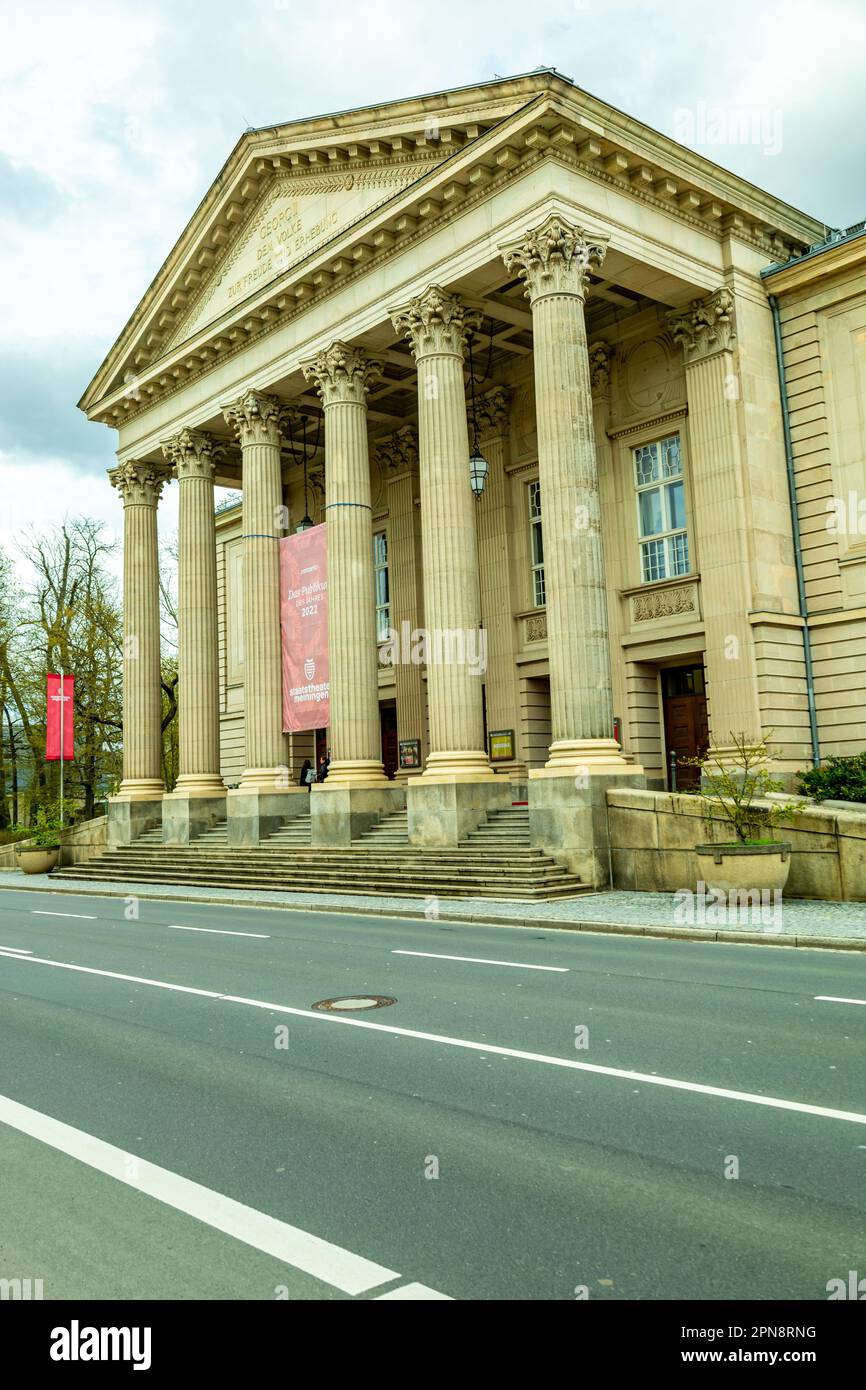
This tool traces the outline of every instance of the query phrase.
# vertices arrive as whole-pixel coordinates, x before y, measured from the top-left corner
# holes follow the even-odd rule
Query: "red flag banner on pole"
[[[327,610],[327,559],[326,526],[323,524],[280,540],[280,552],[283,732],[295,732],[326,727],[329,723],[329,676]]]
[[[74,757],[74,717],[73,713],[74,675],[47,674],[46,761],[71,761]],[[61,727],[63,747],[61,751]]]

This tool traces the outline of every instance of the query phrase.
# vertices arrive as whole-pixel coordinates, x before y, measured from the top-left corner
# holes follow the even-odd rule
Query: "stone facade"
[[[306,514],[329,525],[332,778],[311,797],[322,837],[344,844],[362,823],[408,800],[410,837],[419,844],[454,843],[492,807],[528,799],[535,840],[597,882],[606,876],[606,789],[668,786],[671,757],[774,729],[781,773],[809,764],[810,728],[774,323],[762,269],[801,254],[824,233],[821,224],[590,97],[550,71],[449,93],[245,134],[85,395],[87,415],[119,430],[117,482],[127,505],[128,624],[146,659],[127,663],[127,754],[117,835],[132,835],[161,804],[152,688],[155,503],[172,467],[181,487],[181,781],[164,822],[181,842],[209,817],[226,815],[240,845],[307,807],[296,786],[302,759],[315,756],[314,734],[284,735],[280,719],[277,542]],[[814,560],[809,602],[826,595],[827,663],[819,698],[833,727],[831,653],[853,645],[866,613],[831,617],[839,584],[859,595],[857,546]],[[801,285],[783,310],[791,352],[831,303]],[[238,489],[243,501],[216,516],[215,543],[207,502],[214,483]],[[470,491],[469,454],[481,452],[489,470],[480,499]],[[417,742],[421,767],[394,768],[397,743]],[[838,437],[850,438],[852,405],[841,402]],[[831,751],[857,745],[857,731],[845,725]]]

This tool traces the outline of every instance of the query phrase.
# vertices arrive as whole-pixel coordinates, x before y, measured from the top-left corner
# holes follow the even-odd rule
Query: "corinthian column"
[[[331,761],[325,788],[332,792],[342,787],[376,787],[389,784],[381,761],[381,733],[378,700],[378,675],[375,618],[371,495],[368,452],[366,396],[371,384],[381,376],[381,366],[359,349],[336,341],[314,359],[301,365],[305,379],[314,383],[323,402],[325,425],[325,463],[328,575],[328,621]]]
[[[475,505],[469,482],[469,449],[463,368],[468,335],[480,325],[480,315],[444,289],[434,285],[391,316],[396,331],[409,340],[418,366],[418,403],[424,594],[430,747],[424,778],[430,781],[476,781],[493,779],[484,744],[482,685],[486,662],[480,627]]]
[[[124,499],[123,777],[118,797],[125,802],[154,802],[163,796],[162,759],[158,543],[157,536],[157,504],[170,470],[162,463],[127,461],[109,471],[110,481]]]
[[[591,269],[601,267],[607,250],[604,242],[552,215],[516,243],[500,247],[507,270],[523,279],[532,310],[540,485],[545,559],[545,584],[551,693],[552,739],[545,771],[550,775],[624,764],[614,736],[604,564],[584,306]]]
[[[239,788],[245,792],[286,790],[285,743],[283,736],[278,527],[282,498],[280,446],[282,403],[275,397],[251,391],[222,411],[238,438],[242,449],[243,513],[243,585],[245,768]]]

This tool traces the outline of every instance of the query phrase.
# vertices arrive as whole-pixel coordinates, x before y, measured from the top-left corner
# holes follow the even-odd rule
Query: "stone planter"
[[[696,846],[695,851],[699,857],[698,864],[699,876],[709,889],[726,893],[783,889],[789,875],[791,860],[791,843],[778,842],[764,845],[732,844],[706,844]]]
[[[59,846],[33,846],[16,850],[20,866],[25,874],[36,874],[49,872],[57,866],[59,860],[60,850]]]

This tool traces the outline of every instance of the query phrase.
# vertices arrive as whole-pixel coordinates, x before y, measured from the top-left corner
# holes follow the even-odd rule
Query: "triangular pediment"
[[[245,337],[269,331],[314,297],[381,256],[392,255],[423,221],[429,228],[496,180],[518,175],[523,164],[549,153],[590,178],[714,232],[738,236],[777,259],[814,240],[822,225],[592,97],[552,70],[543,69],[508,79],[245,132],[88,387],[80,404],[89,416],[115,424],[242,345]]]
[[[321,174],[308,172],[292,173],[274,178],[199,289],[180,323],[172,334],[169,346],[180,344],[323,247],[431,169],[433,161]]]

